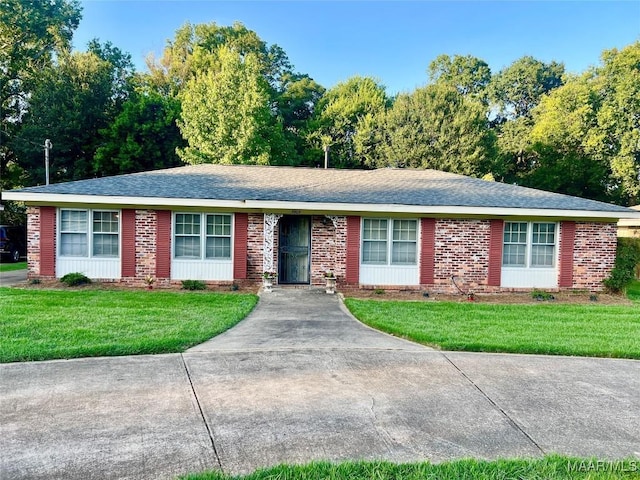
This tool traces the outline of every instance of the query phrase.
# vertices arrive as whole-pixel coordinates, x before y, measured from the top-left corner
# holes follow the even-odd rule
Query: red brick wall
[[[599,291],[603,289],[602,281],[607,278],[615,262],[617,242],[617,225],[613,223],[599,223],[575,222],[575,244],[573,256],[573,288],[580,289],[587,289],[593,291]]]
[[[247,278],[257,283],[261,281],[263,270],[263,243],[264,217],[262,213],[249,213],[248,218],[247,249]],[[274,266],[277,270],[277,263],[274,262]],[[274,248],[274,256],[277,249],[278,248]]]
[[[40,207],[27,207],[27,246],[28,278],[45,278],[40,269],[41,262],[40,249]]]
[[[334,225],[332,220],[324,216],[313,216],[311,226],[311,283],[315,285],[325,285],[324,273],[330,269],[339,280],[344,279],[345,273],[346,243],[346,216],[336,217],[337,229]]]
[[[487,285],[489,269],[490,220],[446,219],[436,219],[435,244],[434,290],[444,292],[458,292],[451,278],[455,276],[455,282],[462,290],[487,291],[493,290]]]

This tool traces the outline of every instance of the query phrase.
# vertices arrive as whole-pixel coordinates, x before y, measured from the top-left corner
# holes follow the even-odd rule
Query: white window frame
[[[184,261],[195,260],[201,262],[229,262],[233,260],[234,230],[234,215],[229,213],[205,212],[174,212],[172,222],[172,259],[178,261]],[[176,256],[176,237],[198,237],[199,241],[199,256]],[[199,216],[200,220],[198,234],[177,234],[176,223],[178,215],[190,215]],[[229,238],[229,257],[207,257],[207,238]],[[229,217],[229,235],[211,235],[207,234],[207,216],[224,216]]]
[[[417,266],[419,257],[419,245],[420,223],[416,218],[388,218],[369,217],[362,218],[361,227],[360,264],[366,266]],[[365,242],[386,242],[386,262],[381,262],[365,261],[364,256]],[[415,258],[414,262],[393,262],[393,252],[394,244],[400,244],[402,243],[410,243],[415,244]],[[415,240],[394,240],[393,235],[395,222],[408,221],[414,222],[415,226]],[[367,221],[387,221],[386,237],[384,240],[376,239],[365,239],[365,225]]]
[[[544,270],[553,269],[557,267],[559,233],[559,226],[558,222],[533,221],[511,221],[505,223],[502,240],[503,250],[503,255],[501,260],[503,269],[540,269]],[[527,225],[525,249],[525,261],[524,265],[520,264],[505,264],[504,259],[504,245],[513,244],[523,245],[519,242],[505,243],[504,238],[504,232],[507,224],[515,224],[523,223]],[[553,246],[552,265],[533,265],[533,246]],[[535,224],[540,225],[554,225],[554,243],[533,243],[534,229]]]
[[[60,208],[58,218],[58,239],[59,251],[58,256],[62,258],[105,259],[119,259],[121,255],[121,211],[112,209],[98,209],[76,208]],[[68,255],[62,253],[62,240],[65,234],[84,234],[86,239],[86,255]],[[117,241],[118,251],[117,255],[101,255],[95,254],[94,239],[95,235],[110,235],[117,236]],[[86,215],[86,231],[65,231],[62,227],[62,222],[63,212],[84,212]],[[94,222],[93,213],[115,213],[117,217],[117,232],[94,232]]]

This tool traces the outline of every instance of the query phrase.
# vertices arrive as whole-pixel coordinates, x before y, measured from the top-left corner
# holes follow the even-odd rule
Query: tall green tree
[[[455,87],[444,84],[433,84],[416,90],[412,93],[399,95],[385,116],[381,141],[376,166],[408,167],[424,169],[429,168],[475,176],[481,176],[489,173],[493,138],[489,129],[485,106],[478,100],[464,96]]]
[[[109,125],[100,131],[101,141],[95,155],[94,170],[99,176],[138,172],[178,166],[183,164],[175,151],[179,148],[185,146],[177,124],[180,113],[180,102],[172,97],[163,96],[153,91],[142,91],[132,94],[124,104],[121,111]]]
[[[216,52],[219,69],[213,67],[206,71],[198,73],[189,81],[181,92],[182,114],[179,126],[188,146],[177,151],[179,155],[186,163],[257,164],[281,164],[286,162],[286,148],[281,124],[271,110],[269,87],[262,73],[259,60],[254,53],[242,55],[223,45]]]
[[[602,104],[597,115],[597,130],[590,141],[590,147],[599,160],[608,162],[616,183],[627,203],[634,205],[640,203],[640,40],[620,50],[614,49],[605,51],[602,56],[602,64],[596,68],[594,81],[596,89],[602,96]]]
[[[495,176],[509,182],[516,182],[532,170],[539,157],[532,148],[531,131],[533,127],[532,110],[539,104],[541,97],[563,84],[564,65],[556,62],[545,63],[530,56],[524,56],[493,76],[489,88],[489,94],[496,117],[493,121],[494,129],[496,133],[499,158],[495,165]]]
[[[358,152],[356,148],[356,137],[359,131],[359,127],[366,123],[371,124],[371,119],[375,118],[386,109],[388,102],[384,87],[371,78],[355,76],[327,91],[317,104],[315,113],[310,125],[307,136],[315,149],[314,156],[321,160],[324,147],[329,149],[330,166],[337,168],[362,168],[366,166],[365,160]]]
[[[99,142],[99,130],[106,127],[110,120],[109,113],[112,101],[112,65],[90,52],[78,52],[72,53],[64,52],[58,57],[57,64],[41,71],[40,76],[29,100],[28,111],[24,115],[20,132],[10,144],[20,159],[20,163],[29,173],[29,183],[44,183],[45,179],[43,163],[42,144],[47,137],[52,140],[54,148],[51,152],[51,164],[50,177],[52,182],[87,178],[93,176],[93,157]]]
[[[472,96],[486,103],[488,94],[487,89],[491,79],[491,71],[487,63],[480,59],[471,55],[463,56],[454,54],[453,58],[448,55],[440,55],[435,60],[430,63],[428,70],[429,78],[432,83],[442,83],[455,87],[460,94]]]
[[[54,54],[67,48],[70,44],[73,32],[78,26],[81,16],[81,9],[78,0],[36,0],[32,1],[16,0],[0,0],[0,189],[23,185],[27,180],[23,169],[10,146],[10,141],[16,135],[30,95],[41,72],[50,66]]]
[[[291,163],[295,165],[299,164],[314,165],[314,160],[308,153],[309,145],[305,136],[316,107],[326,90],[309,76],[301,74],[292,74],[283,77],[282,91],[276,98],[279,118],[281,118],[286,141],[293,147]]]
[[[562,85],[562,76],[564,72],[564,64],[555,62],[545,63],[530,56],[526,56],[514,61],[511,65],[497,73],[491,80],[491,95],[494,102],[500,109],[501,115],[509,119],[524,117],[529,117],[532,109],[538,104],[542,95]]]
[[[611,193],[610,184],[610,171],[608,163],[597,160],[588,145],[597,123],[597,113],[600,107],[600,98],[592,83],[591,75],[586,74],[568,78],[565,84],[542,97],[540,103],[532,112],[534,124],[530,134],[531,142],[530,149],[536,159],[527,171],[523,172],[518,181],[524,185],[567,194],[601,200],[608,200]]]

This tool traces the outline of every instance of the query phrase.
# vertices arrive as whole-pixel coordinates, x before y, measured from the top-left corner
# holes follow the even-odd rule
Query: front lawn
[[[255,306],[257,299],[256,295],[188,292],[98,290],[94,289],[54,290],[0,288],[0,362],[7,362],[102,356],[181,352],[226,330],[244,318]]]
[[[348,462],[337,464],[326,462],[316,462],[305,465],[283,465],[267,469],[262,469],[247,475],[233,476],[216,471],[189,475],[180,478],[186,480],[309,480],[313,479],[334,480],[429,480],[489,479],[550,480],[588,480],[637,479],[640,468],[640,460],[612,461],[599,461],[595,459],[582,459],[553,455],[538,459],[523,459],[487,461],[470,459],[453,461],[436,464],[425,462],[401,464],[380,461],[364,462]]]
[[[640,301],[640,280],[635,280],[628,286],[626,291],[627,295],[628,298],[633,301]]]
[[[0,263],[0,272],[7,272],[27,269],[27,262],[18,262],[14,263]]]
[[[364,300],[349,298],[344,301],[351,312],[364,323],[385,332],[444,350],[521,353],[631,358],[640,360],[640,305],[627,306],[590,304],[585,305],[545,303],[537,304],[495,304]]]

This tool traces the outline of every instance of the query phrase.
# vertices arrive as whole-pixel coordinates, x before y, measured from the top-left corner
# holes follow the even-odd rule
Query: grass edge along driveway
[[[640,460],[611,460],[605,461],[592,458],[576,458],[557,455],[549,455],[538,459],[514,459],[489,461],[472,459],[459,460],[435,464],[428,462],[398,464],[382,461],[345,462],[336,464],[325,462],[315,462],[304,465],[284,465],[258,470],[247,475],[233,476],[217,471],[199,473],[178,477],[183,480],[308,480],[312,479],[343,480],[375,479],[380,480],[422,480],[431,479],[436,480],[485,479],[558,480],[581,479],[597,480],[628,479],[637,478],[640,470]]]
[[[77,358],[84,357],[170,353],[181,352],[229,329],[248,315],[257,303],[257,296],[249,294],[144,290],[111,290],[89,289],[49,290],[0,288],[0,362],[9,362]]]
[[[463,351],[564,355],[640,359],[640,302],[630,306],[592,304],[584,305],[545,303],[541,304],[495,304],[407,301],[364,300],[347,298],[345,304],[354,316],[367,325],[393,335],[444,350]]]

